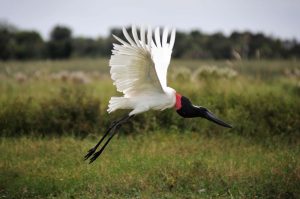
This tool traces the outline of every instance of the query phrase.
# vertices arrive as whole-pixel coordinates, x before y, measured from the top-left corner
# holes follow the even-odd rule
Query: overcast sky
[[[92,0],[7,0],[0,0],[0,20],[5,20],[15,25],[21,29],[31,29],[39,31],[44,38],[48,38],[50,30],[57,24],[69,26],[73,30],[73,34],[77,36],[87,36],[96,37],[100,35],[105,36],[108,34],[110,28],[133,24],[149,24],[153,26],[161,25],[166,25],[182,30],[198,29],[204,32],[209,33],[220,31],[229,34],[234,30],[249,30],[253,32],[262,32],[269,35],[286,39],[296,38],[299,42],[300,38],[300,0],[253,0],[249,1],[241,0],[191,0],[149,0],[145,1],[137,0],[112,0],[108,1]]]

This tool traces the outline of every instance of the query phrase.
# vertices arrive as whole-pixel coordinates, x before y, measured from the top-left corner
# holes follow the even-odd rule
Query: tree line
[[[267,36],[262,33],[240,32],[234,32],[230,35],[226,37],[223,33],[206,34],[198,30],[194,30],[189,32],[185,32],[177,31],[176,38],[176,42],[173,51],[173,57],[178,58],[201,59],[277,59],[300,58],[300,44],[295,39],[289,40],[284,40]],[[6,60],[53,59],[65,59],[73,57],[101,57],[110,56],[113,42],[117,42],[111,35],[113,34],[123,38],[122,31],[120,28],[112,28],[108,37],[89,38],[85,37],[73,37],[71,29],[65,26],[55,26],[51,31],[49,40],[44,40],[37,31],[19,30],[10,26],[0,24],[0,60]]]

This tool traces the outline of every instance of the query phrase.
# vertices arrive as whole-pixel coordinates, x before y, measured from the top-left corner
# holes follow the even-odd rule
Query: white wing
[[[167,72],[170,61],[172,50],[175,40],[175,29],[172,30],[170,40],[168,44],[168,40],[167,42],[169,32],[167,27],[163,31],[162,37],[162,41],[160,35],[160,29],[156,27],[155,34],[155,41],[156,45],[152,43],[151,50],[151,56],[153,61],[155,65],[155,69],[162,87],[164,90],[167,86]]]
[[[144,27],[141,27],[140,32],[140,39],[138,36],[135,26],[132,26],[132,30],[133,40],[129,35],[125,28],[123,28],[123,33],[127,41],[124,41],[118,37],[114,36],[121,44],[113,44],[112,56],[109,64],[111,68],[110,73],[111,73],[111,77],[119,92],[123,92],[126,97],[136,96],[142,93],[149,92],[158,92],[163,93],[167,86],[166,83],[167,69],[170,61],[172,49],[175,41],[175,30],[172,31],[169,43],[168,40],[168,29],[164,29],[161,43],[161,39],[158,27],[155,32],[155,44],[152,38],[152,32],[151,27],[148,27],[147,34],[147,44],[146,41],[146,32]]]

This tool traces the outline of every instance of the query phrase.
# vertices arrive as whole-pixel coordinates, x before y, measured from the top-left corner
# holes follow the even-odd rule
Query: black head
[[[211,121],[217,124],[228,128],[232,128],[232,126],[219,119],[212,113],[207,109],[203,107],[193,105],[189,99],[185,97],[178,94],[176,94],[176,110],[179,115],[185,118],[201,117]]]

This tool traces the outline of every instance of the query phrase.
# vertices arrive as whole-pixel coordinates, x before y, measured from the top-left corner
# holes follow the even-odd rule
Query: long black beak
[[[231,128],[233,127],[231,125],[226,123],[217,117],[207,109],[206,108],[201,106],[197,106],[193,105],[189,99],[183,96],[181,96],[181,108],[177,109],[176,112],[181,116],[185,118],[189,118],[200,117],[204,118],[224,127]]]
[[[206,109],[205,111],[204,109],[203,113],[202,111],[203,115],[202,117],[215,123],[224,127],[231,128],[233,127],[231,125],[226,123],[220,119],[218,118],[212,113]]]

